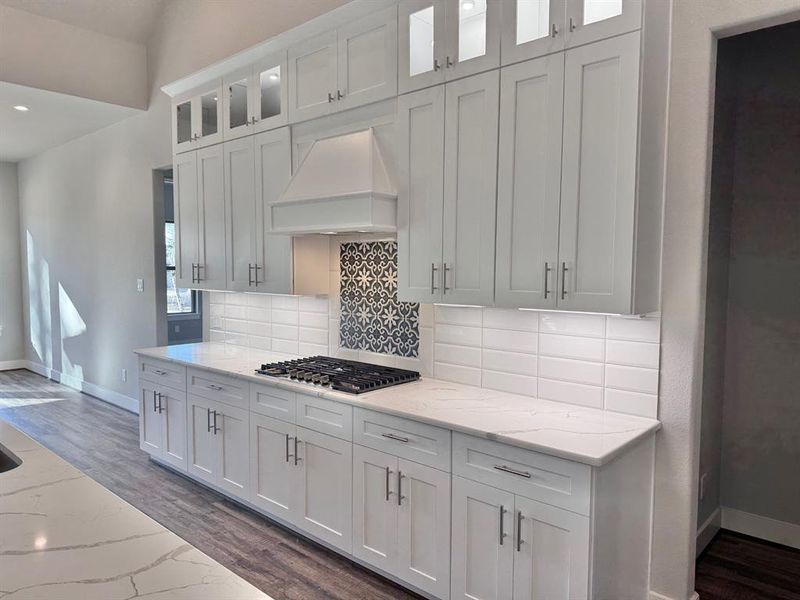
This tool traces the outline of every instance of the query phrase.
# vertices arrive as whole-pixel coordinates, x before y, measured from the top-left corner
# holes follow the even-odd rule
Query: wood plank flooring
[[[695,587],[701,600],[800,600],[800,550],[774,544],[726,530],[721,530],[697,561]]]
[[[412,600],[420,597],[291,532],[199,485],[151,462],[138,446],[138,416],[29,372],[19,370],[0,372],[0,417],[32,437],[140,510],[277,600]]]

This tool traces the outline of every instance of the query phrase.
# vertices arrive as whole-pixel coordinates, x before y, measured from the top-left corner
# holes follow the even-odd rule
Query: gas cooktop
[[[413,371],[323,356],[312,357],[261,365],[261,369],[256,369],[256,373],[277,377],[283,377],[302,382],[328,387],[334,390],[357,394],[414,381],[420,379],[420,373]]]

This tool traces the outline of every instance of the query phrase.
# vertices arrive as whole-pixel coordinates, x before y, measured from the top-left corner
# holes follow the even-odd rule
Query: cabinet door
[[[249,491],[249,458],[250,454],[249,441],[249,414],[247,410],[217,403],[215,410],[216,414],[212,416],[212,423],[216,425],[214,432],[219,439],[219,474],[218,485],[241,498],[247,498]]]
[[[192,100],[193,140],[193,147],[198,148],[206,147],[221,142],[223,138],[222,133],[222,86],[220,80],[217,84],[196,94]]]
[[[455,476],[452,479],[452,598],[462,600],[509,600],[512,596],[513,568],[513,539],[514,494]]]
[[[554,308],[556,304],[555,276],[557,267],[559,210],[561,178],[561,152],[564,55],[561,53],[504,68],[501,73],[501,92],[498,190],[495,301],[499,306],[538,308]]]
[[[256,239],[256,254],[253,291],[286,294],[293,294],[292,279],[292,236],[271,234],[271,215],[270,204],[277,200],[291,177],[291,155],[290,132],[288,126],[276,130],[265,132],[254,137],[255,155],[255,190],[258,231]]]
[[[188,396],[187,405],[188,445],[187,443],[188,472],[193,475],[212,484],[217,484],[219,465],[218,436],[214,434],[213,417],[213,412],[216,408],[217,404],[212,401],[194,396]]]
[[[451,477],[449,473],[399,458],[398,469],[398,532],[397,536],[398,556],[396,575],[405,581],[441,599],[450,598],[450,569]]]
[[[398,458],[394,456],[354,444],[353,449],[353,555],[360,559],[387,572],[394,573],[397,569],[397,527],[398,506],[396,490]]]
[[[260,132],[286,125],[288,120],[287,51],[282,51],[258,61],[254,68],[252,91],[252,108],[254,120],[253,131]]]
[[[291,520],[294,501],[292,495],[297,486],[294,481],[299,470],[294,466],[294,447],[295,425],[260,415],[251,412],[250,417],[250,474],[251,486],[250,501],[270,513],[287,521]]]
[[[445,77],[446,35],[445,0],[401,0],[398,10],[398,87],[401,94],[444,82]]]
[[[398,98],[398,219],[398,299],[402,301],[432,303],[441,300],[442,280],[441,264],[442,250],[442,224],[444,192],[444,124],[445,86],[437,86]]]
[[[448,83],[446,87],[443,249],[443,302],[489,306],[493,303],[494,289],[494,267],[499,95],[499,72],[495,71]]]
[[[294,497],[296,501],[294,520],[295,525],[312,535],[346,552],[352,552],[352,443],[307,429],[298,427],[297,432],[298,454],[297,459],[300,465],[299,484]]]
[[[566,21],[567,29],[566,43],[567,47],[574,47],[640,29],[642,25],[642,0],[567,0],[567,17]]]
[[[338,110],[348,109],[397,95],[397,7],[392,7],[338,28],[338,90],[342,98],[338,99],[333,109]]]
[[[225,199],[223,145],[217,145],[197,151],[197,182],[200,223],[198,273],[199,282],[194,287],[223,290],[226,286]]]
[[[514,600],[585,600],[588,596],[589,562],[589,518],[516,495],[514,519],[515,528],[514,553]]]
[[[252,133],[254,111],[252,106],[253,96],[251,90],[254,86],[253,67],[248,67],[231,73],[223,79],[223,104],[222,108],[223,118],[223,132],[225,140],[232,140]]]
[[[445,59],[445,76],[449,80],[471,75],[497,67],[500,63],[500,43],[502,24],[502,14],[503,2],[499,0],[447,0],[446,12],[447,52]]]
[[[504,5],[502,43],[502,63],[505,65],[550,54],[564,49],[568,32],[565,25],[566,7],[566,0],[510,0]]]
[[[336,100],[337,84],[337,32],[332,30],[290,48],[288,52],[289,72],[289,118],[292,123],[314,118],[330,113],[332,104]]]
[[[156,386],[147,382],[143,382],[140,387],[139,394],[139,418],[140,448],[153,456],[160,457],[163,455],[163,449],[162,418],[158,410],[158,406]]]
[[[633,263],[639,74],[639,32],[629,34],[566,51],[562,183],[558,277],[558,307],[569,310],[622,313],[630,312]]]
[[[176,287],[185,288],[194,287],[196,282],[196,266],[199,261],[199,246],[200,216],[197,192],[197,152],[189,152],[173,156],[173,165],[175,238],[174,252]]]
[[[254,263],[256,263],[257,223],[254,164],[254,142],[252,136],[224,143],[224,173],[227,232],[227,261],[226,272],[228,290],[246,291],[254,289]]]
[[[167,388],[158,388],[162,421],[163,458],[166,462],[183,471],[187,471],[187,405],[185,392],[173,391]]]
[[[172,129],[173,153],[178,153],[187,151],[192,149],[194,132],[192,123],[193,103],[191,97],[183,97],[185,98],[173,100],[172,107]]]

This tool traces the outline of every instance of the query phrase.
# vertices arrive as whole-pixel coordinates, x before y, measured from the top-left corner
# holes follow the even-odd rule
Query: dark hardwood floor
[[[32,437],[140,510],[277,600],[364,600],[415,599],[419,597],[327,550],[303,539],[253,512],[227,500],[222,496],[151,462],[138,446],[138,416],[29,372],[19,370],[0,372],[0,417]]]
[[[695,588],[702,600],[800,600],[800,551],[722,529],[698,559],[696,567],[696,579]]]

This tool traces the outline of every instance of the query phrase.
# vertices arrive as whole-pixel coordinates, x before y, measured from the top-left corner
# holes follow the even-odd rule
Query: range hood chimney
[[[362,131],[315,141],[278,200],[270,204],[272,233],[297,235],[320,233],[369,232],[396,232],[396,188],[389,176],[372,128]]]

